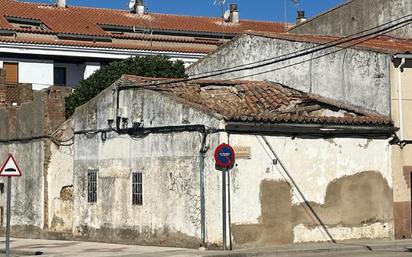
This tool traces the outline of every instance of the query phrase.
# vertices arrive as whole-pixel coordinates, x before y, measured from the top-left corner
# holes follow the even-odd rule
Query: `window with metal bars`
[[[132,204],[135,205],[143,205],[143,197],[142,174],[141,172],[133,172],[132,175]]]
[[[89,170],[87,173],[87,182],[88,198],[88,202],[91,203],[97,202],[97,170]]]

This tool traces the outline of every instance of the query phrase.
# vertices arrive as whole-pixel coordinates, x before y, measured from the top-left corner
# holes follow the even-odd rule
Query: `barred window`
[[[97,170],[89,170],[87,173],[87,182],[88,198],[88,202],[91,203],[97,202]]]
[[[143,196],[142,177],[142,173],[140,172],[133,172],[132,175],[132,204],[135,205],[143,205]]]

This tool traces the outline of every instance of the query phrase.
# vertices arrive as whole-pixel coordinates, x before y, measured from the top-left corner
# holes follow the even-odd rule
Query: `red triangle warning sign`
[[[0,170],[0,176],[21,176],[22,174],[15,160],[11,154],[9,154],[5,162]]]

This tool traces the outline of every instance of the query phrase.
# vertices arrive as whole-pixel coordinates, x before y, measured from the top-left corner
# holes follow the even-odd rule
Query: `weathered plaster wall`
[[[350,1],[342,6],[331,11],[320,15],[314,19],[300,25],[290,30],[291,33],[314,34],[344,36],[349,35],[375,27],[400,18],[410,14],[412,10],[412,2],[408,0],[356,0],[354,1]],[[412,25],[405,26],[388,34],[395,37],[412,38]]]
[[[321,139],[294,139],[278,137],[267,137],[270,143],[309,202],[328,229],[335,240],[366,238],[393,238],[392,183],[390,149],[386,140],[342,139],[325,140]],[[273,156],[262,140],[252,136],[230,135],[230,143],[234,146],[247,146],[251,148],[251,159],[237,159],[237,165],[231,172],[232,217],[233,239],[237,247],[266,246],[282,243],[321,241],[329,240],[326,234],[314,217],[283,170],[273,163]]]
[[[43,225],[43,214],[44,186],[43,182],[44,144],[42,140],[38,140],[30,143],[0,144],[0,155],[3,162],[9,153],[13,154],[23,174],[21,177],[12,178],[11,224],[13,235],[24,235],[28,237],[37,237]],[[1,205],[4,209],[4,215],[6,212],[6,191],[2,192],[2,200]],[[7,187],[7,179],[1,177],[0,182],[5,184],[5,191]],[[2,225],[5,226],[5,218]]]
[[[10,152],[14,155],[23,173],[22,177],[12,179],[12,218],[11,223],[13,227],[13,232],[32,234],[38,233],[38,230],[43,227],[43,218],[44,182],[43,178],[44,166],[44,143],[42,139],[29,142],[21,142],[9,143],[5,142],[0,145],[0,154],[2,163]],[[31,99],[27,99],[17,107],[0,107],[0,119],[7,122],[0,122],[1,139],[5,140],[28,137],[36,135],[43,135],[44,127],[44,107],[43,103],[44,97],[44,93],[34,91]],[[6,212],[6,195],[4,190],[4,195],[2,205]],[[5,178],[0,178],[1,183],[7,184]]]
[[[255,69],[224,74],[213,78],[226,79],[233,79],[238,78],[256,80],[267,80],[277,82],[289,87],[323,96],[373,110],[385,115],[390,116],[390,56],[378,53],[353,49],[346,49],[332,48],[314,54]],[[300,50],[312,47],[316,44],[289,41],[250,35],[244,35],[229,43],[216,52],[211,54],[188,68],[188,74],[193,75],[216,70],[217,68],[222,69],[250,63],[257,61],[293,53]],[[300,63],[291,67],[278,69],[295,63]],[[322,55],[334,52],[334,54]]]
[[[91,133],[75,136],[74,174],[74,215],[73,219],[75,235],[82,239],[140,244],[148,244],[196,247],[200,245],[199,153],[202,137],[198,132],[173,133],[131,137],[127,135],[118,136],[115,132],[107,132],[107,140],[102,140],[100,133]],[[218,120],[195,109],[186,106],[163,94],[150,91],[136,90],[123,91],[120,98],[121,109],[127,107],[129,121],[141,121],[145,127],[152,127],[169,125],[202,124],[213,126],[219,125]],[[107,128],[108,106],[114,106],[112,89],[110,88],[87,104],[77,109],[75,116],[75,131]],[[143,206],[132,205],[132,172],[143,172]],[[87,173],[89,169],[98,170],[97,203],[87,203]]]
[[[74,198],[73,191],[73,172],[74,146],[70,140],[61,145],[52,144],[50,149],[51,155],[48,167],[47,178],[49,183],[48,192],[49,214],[48,227],[51,231],[66,232],[72,232],[73,221],[72,223],[73,202]],[[60,140],[65,141],[73,137],[74,121],[71,117],[55,131],[55,136]]]
[[[18,85],[10,87],[0,83],[0,120],[5,121],[0,123],[0,160],[2,163],[10,152],[14,155],[24,176],[17,178],[13,178],[12,197],[12,234],[17,236],[34,237],[39,237],[43,228],[47,228],[48,220],[48,185],[47,174],[52,144],[48,139],[33,139],[33,137],[42,137],[51,134],[64,120],[64,97],[69,93],[63,88],[53,87],[46,91],[38,91],[32,90],[30,85]],[[4,194],[0,207],[6,205],[6,199]],[[16,106],[10,106],[10,99],[18,104]],[[6,179],[0,178],[1,183],[5,183]]]

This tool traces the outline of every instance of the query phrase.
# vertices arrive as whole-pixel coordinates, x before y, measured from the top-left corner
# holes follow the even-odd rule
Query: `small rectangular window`
[[[143,196],[142,177],[142,173],[140,172],[133,172],[132,175],[132,204],[135,205],[143,205]]]
[[[6,84],[17,84],[18,82],[18,63],[12,63],[4,62],[3,67],[5,71],[5,80]]]
[[[62,67],[55,67],[54,70],[54,85],[66,85],[66,68]]]
[[[97,172],[96,170],[92,170],[87,172],[87,182],[88,198],[88,202],[91,203],[97,202]]]

